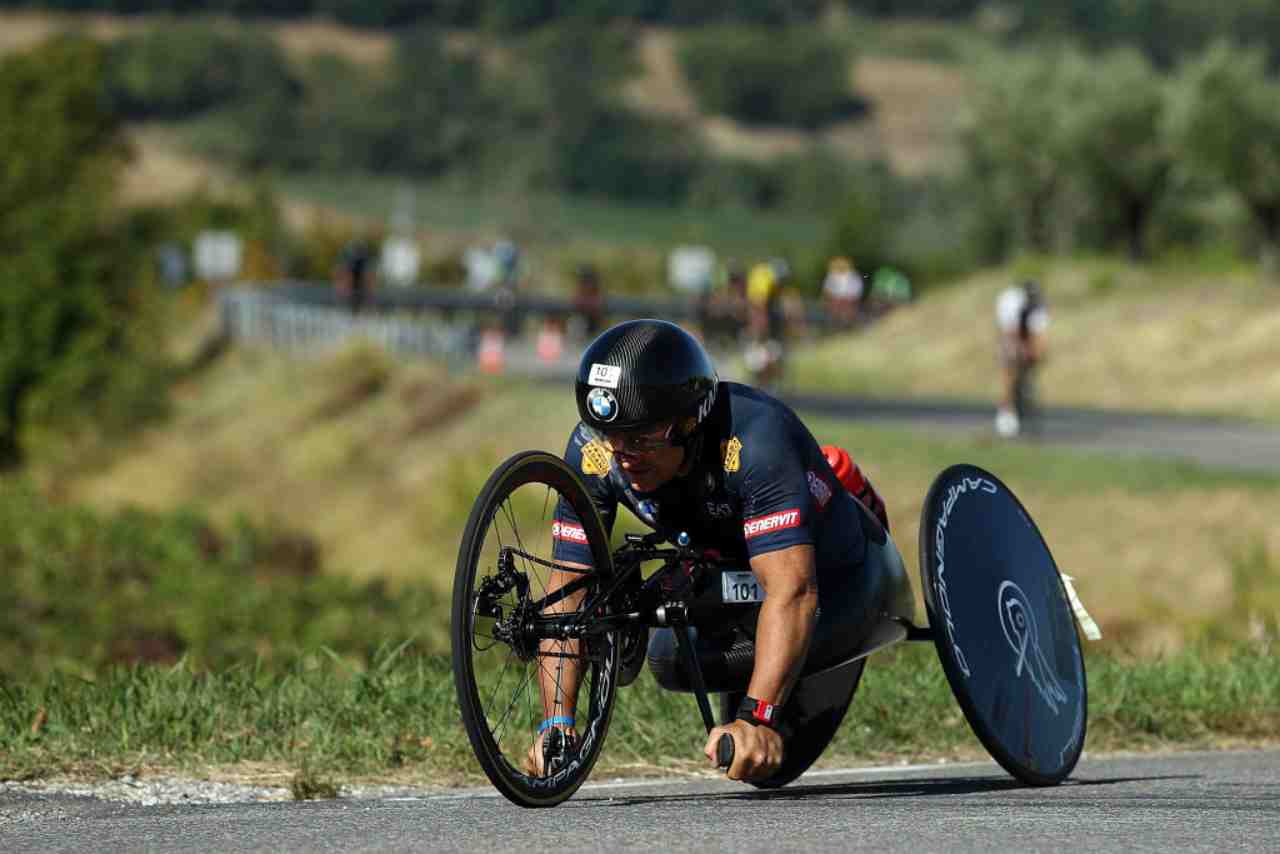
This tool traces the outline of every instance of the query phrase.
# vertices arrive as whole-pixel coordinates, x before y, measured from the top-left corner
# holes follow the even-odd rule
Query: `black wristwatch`
[[[782,706],[774,704],[745,695],[738,708],[737,719],[746,721],[755,725],[764,726],[777,730],[781,722],[782,716]]]

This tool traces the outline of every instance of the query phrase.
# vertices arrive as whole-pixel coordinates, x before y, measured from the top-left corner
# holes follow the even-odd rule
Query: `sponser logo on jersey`
[[[744,538],[748,540],[754,537],[775,531],[800,526],[800,514],[798,509],[791,509],[749,519],[744,521]]]
[[[721,442],[721,453],[724,470],[730,473],[737,472],[740,467],[740,455],[743,445],[737,436],[733,436],[726,442]]]
[[[595,440],[591,440],[582,446],[581,459],[581,469],[585,474],[603,477],[609,474],[611,466],[611,453],[603,444]]]
[[[553,523],[552,532],[553,538],[573,543],[586,544],[588,541],[584,528],[568,523],[557,522]]]

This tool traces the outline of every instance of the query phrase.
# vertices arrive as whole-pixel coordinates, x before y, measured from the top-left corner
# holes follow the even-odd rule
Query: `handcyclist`
[[[1029,279],[1005,289],[997,296],[995,312],[1002,374],[1001,401],[996,413],[995,428],[998,435],[1008,438],[1016,436],[1022,431],[1027,414],[1025,391],[1034,371],[1044,357],[1046,332],[1049,324],[1049,315],[1039,283]]]
[[[820,655],[850,629],[841,623],[841,595],[861,567],[867,547],[854,492],[888,528],[884,504],[841,449],[821,447],[790,407],[753,387],[719,380],[714,365],[698,341],[674,324],[658,320],[634,320],[608,328],[585,351],[576,376],[575,394],[580,420],[568,440],[565,460],[580,473],[608,532],[622,504],[647,525],[673,539],[683,531],[699,546],[748,565],[765,591],[754,630],[754,665],[746,692],[708,735],[704,751],[712,763],[721,734],[733,736],[736,754],[727,775],[733,779],[764,780],[784,761],[784,740],[777,728],[785,724],[788,697],[801,675],[807,655]],[[544,717],[527,757],[526,772],[543,775],[543,743],[554,729],[573,739],[580,672],[575,642],[545,641],[538,674]],[[590,568],[591,553],[582,524],[570,506],[561,499],[552,530],[555,562],[570,568]],[[549,590],[567,584],[572,574],[553,571]],[[583,596],[580,591],[557,607],[575,609]]]

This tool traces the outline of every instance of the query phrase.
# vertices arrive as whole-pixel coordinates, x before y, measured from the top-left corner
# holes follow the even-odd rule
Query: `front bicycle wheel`
[[[608,542],[600,517],[575,472],[557,456],[532,450],[511,457],[493,473],[477,498],[462,538],[455,577],[451,633],[454,676],[463,722],[479,763],[496,788],[511,801],[526,807],[554,806],[572,795],[587,777],[603,745],[615,700],[622,640],[619,632],[586,632],[574,639],[555,638],[556,626],[588,624],[607,609],[603,600],[614,574]],[[572,537],[590,546],[591,568],[568,567],[555,559],[553,529],[566,530],[557,520],[557,508],[571,508],[581,526]],[[543,720],[571,716],[576,717],[572,738],[551,738],[540,770],[528,759]]]

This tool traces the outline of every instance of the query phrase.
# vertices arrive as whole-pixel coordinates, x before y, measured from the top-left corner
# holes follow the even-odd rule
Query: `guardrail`
[[[219,307],[223,334],[232,339],[265,343],[276,349],[297,354],[322,352],[334,349],[357,337],[373,341],[388,351],[402,355],[437,358],[456,365],[470,362],[473,357],[473,331],[443,319],[381,311],[352,314],[336,302],[317,299],[313,302],[295,301],[299,293],[289,288],[242,286],[227,287],[219,295]]]
[[[497,289],[480,292],[457,288],[416,286],[409,288],[380,287],[368,296],[365,307],[371,311],[388,312],[402,311],[451,313],[461,311],[488,314],[565,318],[579,313],[579,307],[568,297],[529,291],[508,291]],[[700,310],[698,301],[692,298],[660,298],[611,295],[604,298],[604,315],[619,318],[656,317],[676,321],[697,319]],[[326,283],[287,281],[259,284],[286,302],[315,306],[342,307],[341,297]],[[810,327],[823,330],[836,326],[818,301],[806,300],[804,304],[805,323]]]
[[[219,295],[223,333],[231,339],[260,342],[291,353],[312,353],[335,349],[354,337],[369,339],[395,354],[436,358],[456,367],[471,367],[483,362],[484,348],[494,344],[483,332],[499,323],[507,332],[505,344],[513,356],[507,364],[540,363],[527,366],[542,371],[562,356],[547,356],[533,335],[518,336],[528,321],[549,318],[565,320],[581,314],[572,299],[539,293],[499,291],[479,292],[440,287],[380,288],[368,296],[359,313],[353,313],[330,285],[312,282],[246,282],[224,288]],[[698,320],[699,305],[690,299],[648,299],[615,295],[604,300],[603,315],[611,320],[641,317],[656,317],[676,321]],[[816,302],[805,305],[810,330],[824,330],[832,325]],[[523,345],[512,347],[517,337],[524,337]]]

